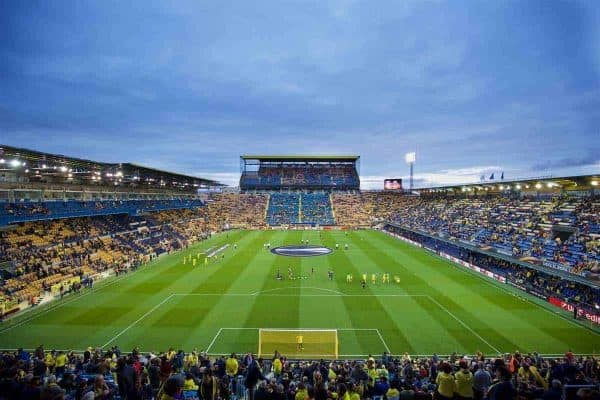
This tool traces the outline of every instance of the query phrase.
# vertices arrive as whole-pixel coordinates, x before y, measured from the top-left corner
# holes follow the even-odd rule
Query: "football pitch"
[[[552,306],[503,284],[491,280],[378,231],[312,231],[234,231],[216,235],[183,251],[164,256],[133,273],[108,279],[97,284],[94,289],[29,311],[0,325],[0,349],[34,348],[41,344],[47,349],[82,350],[89,346],[106,348],[117,345],[126,352],[137,346],[143,351],[166,351],[169,347],[190,351],[195,348],[214,354],[259,352],[259,329],[336,331],[339,357],[363,357],[384,352],[419,355],[483,352],[488,355],[516,351],[536,351],[543,354],[562,354],[569,349],[577,353],[596,354],[600,349],[600,333],[587,325],[574,322],[569,315]],[[331,254],[312,257],[290,257],[273,254],[263,246],[300,245],[302,240],[333,249]],[[291,338],[292,343],[281,343],[280,351],[289,357],[317,357],[321,355],[301,352]],[[204,265],[204,254],[229,244],[214,260]],[[391,274],[392,283],[382,284],[382,273]],[[363,272],[368,274],[368,283],[364,289],[360,282]],[[199,259],[195,267],[189,260],[190,254]],[[346,283],[347,273],[353,273],[353,283]],[[377,284],[371,284],[371,273],[377,274]],[[335,273],[332,281],[327,273],[331,268]],[[279,268],[283,280],[274,278]],[[289,267],[296,279],[288,279]],[[393,281],[394,275],[400,276],[400,284]]]

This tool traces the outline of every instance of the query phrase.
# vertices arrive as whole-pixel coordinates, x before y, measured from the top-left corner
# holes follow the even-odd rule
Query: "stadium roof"
[[[600,191],[600,174],[557,177],[549,176],[526,178],[520,178],[508,180],[497,179],[495,180],[487,180],[475,183],[458,184],[414,189],[414,191],[422,193],[443,192],[481,192],[483,191],[492,192],[514,191],[533,192],[537,191],[544,192],[565,190],[570,191],[595,189]]]
[[[357,161],[361,157],[357,155],[243,155],[239,158],[246,160],[274,161]]]
[[[0,171],[14,173],[20,180],[24,179],[31,182],[42,182],[104,185],[119,186],[134,186],[192,191],[202,187],[219,187],[226,186],[216,181],[188,175],[161,170],[132,163],[108,163],[21,148],[0,145]]]

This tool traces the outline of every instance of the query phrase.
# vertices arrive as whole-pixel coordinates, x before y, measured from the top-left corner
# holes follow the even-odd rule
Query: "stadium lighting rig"
[[[413,189],[413,174],[414,164],[416,161],[416,153],[414,152],[410,152],[405,154],[405,160],[407,164],[409,164],[410,168],[410,172],[409,189],[411,193]]]

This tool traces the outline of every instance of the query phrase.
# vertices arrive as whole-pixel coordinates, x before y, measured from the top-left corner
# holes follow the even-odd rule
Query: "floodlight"
[[[13,167],[17,167],[21,164],[20,163],[17,159],[13,159],[12,161],[11,159],[10,165]]]
[[[591,184],[593,186],[598,186],[598,181],[592,181]]]
[[[405,153],[405,159],[406,163],[414,163],[416,160],[416,154],[415,152]]]

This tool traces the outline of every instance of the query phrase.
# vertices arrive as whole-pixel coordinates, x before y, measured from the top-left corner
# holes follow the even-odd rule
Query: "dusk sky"
[[[381,188],[384,177],[406,177],[405,152],[417,151],[416,186],[477,181],[482,174],[504,171],[506,179],[528,176],[600,173],[600,1],[312,1],[70,1],[3,0],[0,4],[0,143],[107,162],[131,162],[238,184],[240,154],[360,154],[363,188]]]

